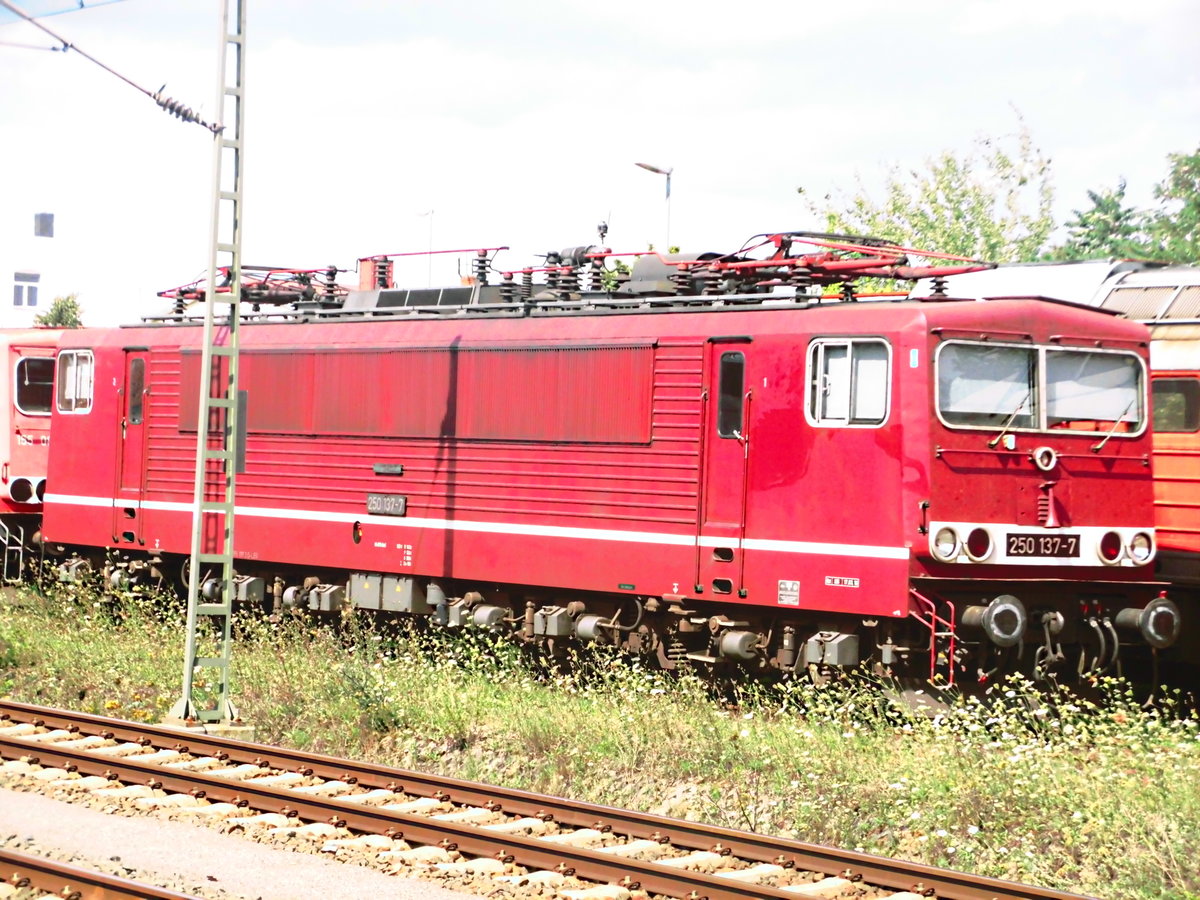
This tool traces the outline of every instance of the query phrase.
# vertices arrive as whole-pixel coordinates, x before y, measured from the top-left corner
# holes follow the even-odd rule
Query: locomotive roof
[[[17,345],[36,346],[55,346],[62,332],[61,329],[50,327],[33,327],[27,328],[0,329],[0,345],[11,346]]]
[[[443,343],[454,340],[507,342],[568,340],[579,341],[638,339],[704,339],[718,335],[835,334],[882,334],[918,327],[964,334],[978,331],[994,340],[1048,340],[1055,335],[1069,339],[1101,339],[1146,344],[1149,335],[1143,325],[1080,306],[1041,298],[1014,298],[991,300],[804,302],[794,300],[772,303],[758,296],[753,304],[695,305],[696,298],[679,298],[680,303],[594,304],[538,303],[526,309],[411,311],[375,316],[332,316],[319,312],[270,314],[242,321],[243,344],[286,346],[315,343]],[[138,344],[168,346],[191,345],[198,341],[199,321],[177,320],[64,333],[63,346]]]
[[[977,260],[903,247],[883,238],[798,231],[755,234],[732,252],[672,253],[615,253],[600,246],[577,246],[544,254],[544,265],[506,270],[493,264],[500,247],[437,252],[473,254],[472,274],[462,286],[407,289],[392,286],[393,261],[417,253],[384,254],[360,258],[358,290],[337,284],[338,269],[243,268],[238,275],[222,269],[216,295],[240,290],[241,322],[247,325],[278,323],[304,327],[369,322],[404,340],[392,327],[402,321],[416,333],[445,335],[444,329],[426,323],[451,321],[466,334],[509,334],[514,326],[525,336],[560,331],[592,336],[639,332],[696,336],[710,329],[794,330],[799,333],[832,326],[818,323],[831,315],[842,329],[867,332],[913,316],[931,320],[1019,315],[1025,332],[1037,331],[1029,314],[965,301],[986,297],[991,305],[1003,294],[1023,302],[1042,317],[1077,317],[1080,310],[1051,312],[1056,301],[1046,295],[1078,301],[1060,282],[1083,279],[1093,284],[1134,265],[1118,260],[1065,266],[1001,266]],[[198,324],[204,316],[187,313],[188,303],[204,303],[209,286],[197,282],[159,294],[174,300],[173,314],[146,320],[147,324],[169,328]],[[861,278],[872,284],[916,281],[921,288],[910,293],[857,294],[854,287]],[[1104,327],[1117,334],[1091,311],[1075,327],[1091,333]],[[995,289],[977,291],[971,278],[988,278]],[[736,326],[710,317],[728,314],[746,322]],[[529,323],[553,319],[552,330]],[[787,316],[804,313],[804,318],[781,324]],[[913,265],[914,257],[932,264]],[[1029,276],[1035,268],[1045,277]],[[974,312],[950,312],[957,307]]]

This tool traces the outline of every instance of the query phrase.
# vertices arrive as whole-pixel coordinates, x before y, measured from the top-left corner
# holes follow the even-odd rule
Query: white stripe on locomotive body
[[[238,506],[238,516],[351,524],[355,522],[374,525],[539,537],[610,541],[668,546],[731,547],[747,550],[871,559],[908,560],[912,554],[910,548],[755,538],[738,538],[707,535],[699,536],[651,532],[415,517],[403,517],[320,511]],[[963,556],[954,561],[963,564],[1090,567],[1104,564],[1094,555],[1102,534],[1115,530],[1125,542],[1137,531],[1155,535],[1153,526],[1134,528],[1129,527],[1085,526],[1053,529],[1007,523],[932,522],[928,528],[931,540],[940,527],[952,526],[964,537],[974,527],[985,525],[994,536],[1009,532],[1073,535],[1081,539],[1079,557],[1010,557],[1003,551],[985,560],[973,561]],[[192,513],[195,504],[163,501],[126,502],[115,498],[49,494],[44,502],[52,504],[107,508],[122,506],[159,511]],[[1135,564],[1125,556],[1115,565],[1128,566]]]
[[[542,537],[613,541],[671,546],[740,547],[744,549],[803,554],[880,559],[907,560],[911,556],[909,548],[748,538],[744,539],[706,535],[697,536],[666,533],[476,521],[413,517],[403,517],[321,511],[237,506],[238,516],[287,520],[316,521],[351,524],[355,522],[396,527],[422,528]],[[109,508],[125,507],[192,514],[196,506],[192,503],[157,501],[126,502],[117,498],[48,494],[45,503],[58,505]]]
[[[909,559],[911,554],[910,549],[906,547],[884,547],[861,545],[746,538],[742,543],[743,549],[813,554],[836,556],[905,560]],[[701,546],[721,546],[719,539],[715,540],[701,536]]]

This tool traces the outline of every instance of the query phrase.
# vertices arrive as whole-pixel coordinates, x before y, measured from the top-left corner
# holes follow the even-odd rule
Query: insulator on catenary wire
[[[179,101],[169,97],[164,96],[161,90],[150,95],[160,108],[185,122],[197,123],[215,133],[221,130],[222,126],[208,123],[201,118],[196,112]]]

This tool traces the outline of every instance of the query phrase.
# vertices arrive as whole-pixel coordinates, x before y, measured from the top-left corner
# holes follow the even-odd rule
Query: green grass
[[[242,619],[234,657],[235,701],[260,740],[798,838],[1111,898],[1200,898],[1200,723],[1171,695],[1146,710],[1119,681],[1100,685],[1105,698],[1095,703],[1066,695],[1041,696],[1016,681],[997,686],[985,697],[958,701],[936,718],[913,713],[864,680],[849,680],[820,689],[806,682],[736,687],[720,698],[699,678],[662,674],[604,654],[577,660],[569,672],[550,668],[540,658],[486,635],[394,630],[382,635],[348,619],[337,630],[289,616],[282,623]],[[178,611],[163,615],[153,600],[132,597],[113,603],[7,591],[0,595],[0,692],[16,699],[147,721],[159,720],[179,696],[183,641]]]

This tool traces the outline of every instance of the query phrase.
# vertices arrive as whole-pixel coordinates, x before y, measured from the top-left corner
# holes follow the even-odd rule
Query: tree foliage
[[[1148,258],[1175,263],[1200,263],[1200,147],[1195,152],[1188,154],[1169,154],[1170,171],[1166,179],[1154,188],[1154,198],[1159,201],[1159,208],[1148,215],[1146,225]]]
[[[1092,204],[1090,209],[1074,211],[1075,218],[1067,224],[1068,238],[1063,245],[1052,248],[1046,256],[1052,259],[1081,259],[1103,257],[1121,257],[1187,264],[1200,262],[1200,148],[1194,154],[1169,154],[1170,170],[1167,177],[1154,188],[1154,198],[1159,202],[1155,209],[1141,210],[1124,205],[1125,182],[1121,181],[1115,191],[1087,192]]]
[[[981,137],[970,152],[962,156],[946,151],[928,161],[928,169],[903,172],[892,166],[884,188],[884,201],[876,202],[860,182],[854,196],[826,196],[824,206],[814,210],[823,215],[829,231],[882,237],[904,245],[990,261],[1017,261],[1037,258],[1053,227],[1051,208],[1053,197],[1049,161],[1034,144],[1023,122],[1017,134],[1001,138]]]
[[[77,293],[64,296],[56,297],[46,312],[35,317],[34,321],[36,325],[60,328],[77,328],[82,327],[82,312],[77,300]]]
[[[1068,238],[1065,243],[1048,251],[1046,258],[1056,260],[1075,260],[1118,257],[1137,257],[1143,254],[1145,248],[1144,215],[1134,207],[1125,205],[1126,182],[1120,181],[1115,190],[1087,191],[1092,206],[1088,209],[1073,211],[1075,217],[1066,224]]]

